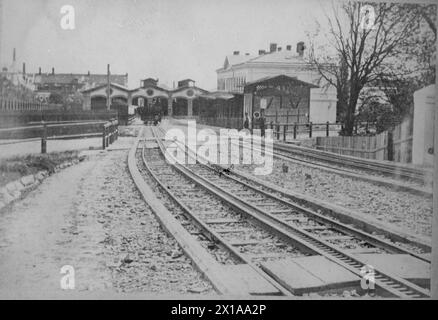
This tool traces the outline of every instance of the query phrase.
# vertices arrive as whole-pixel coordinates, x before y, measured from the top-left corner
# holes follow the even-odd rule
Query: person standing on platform
[[[245,118],[244,123],[243,125],[244,129],[248,129],[249,131],[250,127],[250,120],[248,116],[248,115],[247,111],[245,114]]]
[[[260,117],[259,123],[260,125],[261,137],[265,137],[265,118],[263,112]]]

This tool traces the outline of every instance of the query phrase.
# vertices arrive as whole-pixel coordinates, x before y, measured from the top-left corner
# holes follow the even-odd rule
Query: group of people
[[[261,132],[261,136],[264,137],[265,135],[266,120],[263,114],[262,113],[258,119],[254,121],[254,125],[258,125],[258,128],[259,126]],[[251,124],[251,120],[249,117],[247,112],[246,111],[243,126],[244,129],[252,130],[253,126]]]

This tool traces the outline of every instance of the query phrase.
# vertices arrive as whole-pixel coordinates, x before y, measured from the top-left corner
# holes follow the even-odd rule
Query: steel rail
[[[273,229],[279,234],[283,236],[287,236],[301,246],[306,247],[311,250],[342,266],[362,278],[363,275],[360,270],[368,264],[359,258],[342,250],[326,241],[316,237],[310,233],[303,229],[292,226],[277,218],[268,212],[254,205],[225,189],[226,186],[220,186],[197,174],[186,166],[179,164],[173,166],[190,179],[199,181],[210,186],[211,189],[226,202],[230,204],[230,199],[236,200],[246,207],[246,214],[250,216]],[[403,298],[422,298],[431,296],[429,291],[397,276],[381,270],[374,268],[375,278],[375,284],[379,287],[395,296]],[[277,227],[279,224],[282,228]],[[269,223],[266,223],[267,219]]]
[[[298,211],[311,219],[330,226],[331,229],[354,236],[361,240],[363,240],[375,246],[397,254],[407,254],[425,262],[431,263],[431,259],[412,251],[398,246],[388,241],[372,235],[356,228],[331,218],[295,203],[275,195],[275,191],[271,191],[269,187],[262,185],[263,188],[270,190],[270,192],[261,189],[255,185],[244,181],[247,180],[236,173],[230,170],[231,174],[223,173],[223,175],[231,180],[248,188],[272,200]],[[203,165],[211,170],[213,169],[201,163]],[[238,178],[232,176],[234,175],[238,177]]]
[[[320,150],[304,150],[304,148],[298,148],[294,146],[283,146],[278,144],[274,144],[274,151],[276,149],[291,154],[297,154],[303,156],[333,163],[339,165],[348,166],[366,171],[380,172],[385,175],[390,175],[395,178],[402,177],[420,182],[424,182],[425,175],[427,174],[427,171],[415,168],[411,168],[388,164],[378,163],[370,163],[369,161],[358,159],[353,159],[349,157],[345,157],[344,155],[330,154],[327,152],[322,153]]]
[[[375,236],[361,230],[348,224],[343,223],[325,215],[319,213],[314,210],[305,207],[290,200],[290,197],[264,184],[252,181],[235,171],[229,170],[231,174],[223,174],[228,178],[253,190],[282,203],[294,209],[319,222],[328,224],[339,231],[364,239],[369,243],[394,253],[407,254],[426,262],[429,263],[431,262],[430,258],[419,254],[411,250],[406,249],[396,245],[391,242]],[[212,169],[204,164],[209,161],[200,155],[196,157],[204,161],[199,163],[209,169]],[[194,152],[187,146],[184,147],[187,149],[182,151],[192,153],[192,158]],[[421,247],[425,252],[430,252],[430,247],[427,248]],[[257,186],[262,186],[264,190],[262,190]],[[284,197],[282,198],[276,195],[280,194]],[[163,131],[161,127],[157,130]],[[180,148],[182,149],[181,144],[179,144]]]
[[[355,179],[363,180],[371,183],[389,186],[389,187],[402,190],[413,193],[429,197],[432,196],[432,190],[427,188],[422,187],[418,187],[414,185],[407,184],[406,182],[398,180],[386,180],[387,178],[380,177],[375,175],[361,175],[360,172],[350,170],[321,163],[294,157],[287,152],[283,153],[279,152],[273,148],[272,156],[277,158],[306,166],[314,167],[315,169],[326,170],[332,173],[336,174],[345,175]],[[250,147],[244,146],[247,150]]]
[[[190,209],[170,190],[163,183],[147,162],[145,156],[145,148],[143,145],[142,156],[142,161],[147,170],[154,180],[169,196],[172,200],[176,202],[194,224],[210,236],[210,240],[213,239],[216,244],[218,244],[230,252],[238,260],[248,265],[277,289],[282,295],[289,296],[293,295],[289,291],[258,267],[248,258],[235,249],[232,245],[217,232],[213,230],[204,222]],[[157,140],[157,143],[162,153],[163,151]]]
[[[274,145],[272,156],[280,159],[296,163],[307,166],[313,167],[316,169],[325,170],[337,174],[349,176],[349,177],[366,181],[372,183],[388,186],[392,188],[403,190],[428,197],[432,196],[432,191],[430,188],[412,185],[401,179],[386,180],[389,178],[383,174],[377,175],[370,174],[364,175],[364,173],[372,171],[374,174],[376,169],[370,168],[368,170],[362,167],[358,167],[356,168],[363,171],[361,172],[350,170],[340,167],[341,164],[346,165],[338,160],[336,163],[339,166],[335,166],[322,163],[325,159],[321,159],[317,162],[300,158],[294,157],[290,154],[295,152],[293,151],[277,150],[289,147],[280,146],[280,148],[276,142]],[[423,182],[423,178],[415,180]],[[333,157],[340,156],[335,154],[334,153]],[[356,161],[362,161],[358,159],[352,159]],[[393,170],[398,170],[399,166],[398,166]],[[311,157],[315,158],[315,156],[307,156],[307,157]],[[306,155],[302,155],[304,158]],[[313,152],[314,150],[308,151]]]

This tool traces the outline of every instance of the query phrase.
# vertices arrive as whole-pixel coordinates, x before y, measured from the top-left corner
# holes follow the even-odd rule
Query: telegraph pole
[[[436,89],[435,100],[434,125],[434,163],[433,186],[433,206],[432,229],[432,255],[431,278],[431,295],[433,300],[438,300],[438,113],[437,109],[438,103],[438,86],[435,82]],[[438,71],[438,67],[436,64],[436,71]],[[438,42],[436,46],[438,49]],[[437,8],[437,14],[438,12],[438,6]]]
[[[2,49],[2,43],[3,19],[3,0],[0,0],[0,69],[2,66],[2,53],[1,55]]]
[[[106,92],[107,100],[107,110],[110,110],[111,104],[111,95],[110,78],[110,64],[108,64],[107,67],[107,88]]]

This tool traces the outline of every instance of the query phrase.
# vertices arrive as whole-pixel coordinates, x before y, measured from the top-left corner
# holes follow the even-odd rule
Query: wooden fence
[[[201,117],[203,118],[198,118],[198,123],[206,125],[216,126],[219,127],[237,129],[239,130],[243,128],[243,120],[240,118],[227,118]]]
[[[351,136],[329,137],[316,137],[316,148],[324,151],[370,159],[394,161],[404,163],[410,163],[412,158],[412,121],[408,120],[396,126],[393,130],[386,131],[374,136]]]
[[[119,118],[119,122],[124,125],[127,120],[127,114],[125,119],[118,114],[117,110],[92,111],[88,110],[68,110],[66,111],[57,109],[59,110],[47,110],[37,111],[33,110],[29,111],[24,110],[12,111],[6,111],[0,112],[0,128],[23,126],[33,122],[39,122],[43,121],[48,122],[77,121],[84,121],[88,120],[101,121],[107,121],[114,118]]]
[[[309,119],[308,117],[308,113],[302,110],[298,109],[292,109],[288,110],[275,110],[275,113],[269,113],[265,114],[266,122],[268,123],[272,122],[277,123],[285,123],[289,124],[300,123],[308,123]]]
[[[0,98],[0,112],[13,111],[37,111],[46,110],[50,109],[51,105],[48,104],[35,101],[29,101],[17,99],[5,99],[1,97]]]
[[[41,140],[41,153],[47,153],[47,140],[72,139],[77,139],[98,137],[102,137],[102,148],[104,149],[118,139],[118,123],[117,119],[112,119],[106,122],[101,121],[97,122],[84,122],[62,123],[43,123],[39,125],[31,126],[0,129],[0,146],[36,141]]]

